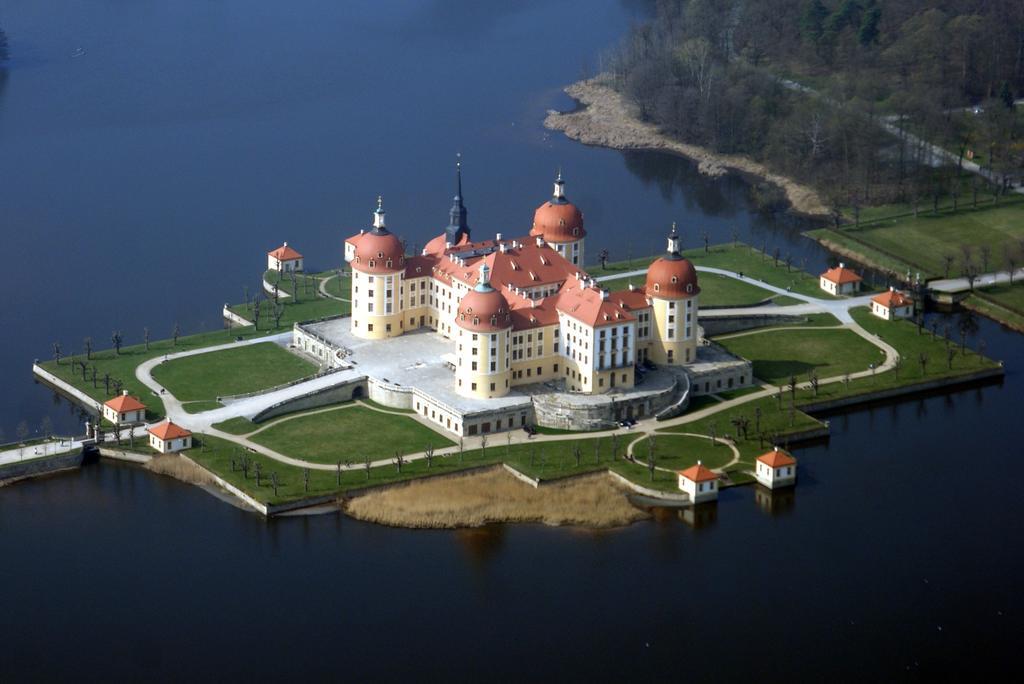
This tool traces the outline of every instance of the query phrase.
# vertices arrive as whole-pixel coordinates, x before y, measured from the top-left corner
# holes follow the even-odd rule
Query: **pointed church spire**
[[[467,218],[467,211],[462,198],[461,153],[458,153],[456,161],[456,189],[449,217],[449,224],[446,229],[446,242],[453,245],[458,243],[463,235],[468,236],[470,231]]]

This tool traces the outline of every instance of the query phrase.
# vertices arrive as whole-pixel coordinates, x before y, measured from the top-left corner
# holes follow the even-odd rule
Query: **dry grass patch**
[[[633,506],[626,497],[626,490],[601,473],[534,488],[516,479],[501,468],[461,476],[420,481],[369,493],[348,501],[345,509],[348,514],[357,519],[394,526],[420,528],[445,528],[474,527],[497,522],[539,522],[550,525],[574,525],[592,527],[612,527],[625,525],[647,517],[647,513]]]
[[[147,469],[155,473],[169,476],[187,483],[199,485],[210,485],[216,482],[209,472],[199,466],[176,455],[170,454],[154,456],[146,465]]]

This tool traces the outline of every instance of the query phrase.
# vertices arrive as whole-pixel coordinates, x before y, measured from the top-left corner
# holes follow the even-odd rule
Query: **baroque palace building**
[[[446,229],[427,244],[420,254],[407,257],[403,243],[387,227],[380,197],[371,227],[345,240],[345,258],[351,267],[351,335],[367,340],[390,338],[421,329],[433,330],[451,341],[450,367],[454,370],[455,391],[462,396],[483,399],[503,397],[515,386],[561,380],[566,391],[600,395],[616,388],[633,388],[636,366],[646,361],[668,366],[683,366],[697,360],[699,286],[695,268],[680,252],[680,239],[673,224],[665,254],[649,265],[644,287],[608,292],[583,270],[586,236],[583,213],[567,198],[561,173],[556,177],[552,197],[536,209],[528,235],[473,241],[462,196],[461,169],[457,168],[457,188]]]

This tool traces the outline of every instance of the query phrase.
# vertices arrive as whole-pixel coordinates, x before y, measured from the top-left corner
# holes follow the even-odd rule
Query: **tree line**
[[[1013,106],[1015,94],[1024,93],[1024,4],[1017,0],[809,0],[661,0],[651,21],[634,27],[605,63],[615,86],[637,104],[641,117],[660,125],[665,132],[721,152],[748,155],[815,187],[833,204],[845,206],[913,200],[963,191],[960,164],[934,165],[926,141],[939,144],[964,158],[979,150],[995,178],[1011,178],[1024,164],[1023,128]],[[881,123],[895,123],[886,134]]]

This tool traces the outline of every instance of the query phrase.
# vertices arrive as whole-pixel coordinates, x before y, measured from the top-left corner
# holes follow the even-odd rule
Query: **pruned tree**
[[[919,354],[918,360],[921,368],[921,372],[922,376],[926,375],[926,370],[929,359],[927,354],[923,352]]]
[[[119,331],[113,331],[111,335],[111,341],[115,351],[115,355],[119,355],[122,343],[122,333]]]
[[[309,489],[310,473],[310,469],[307,467],[303,467],[303,480],[304,492],[308,493]]]
[[[364,465],[366,480],[369,481],[371,476],[371,472],[372,462],[369,453],[364,454]]]
[[[809,373],[809,382],[813,395],[815,398],[818,396],[818,392],[820,380],[817,373],[816,369],[812,369]]]
[[[145,350],[147,353],[150,349],[150,331],[148,327],[144,327],[144,340]]]
[[[272,471],[271,476],[271,481],[275,498],[278,493],[278,487],[279,485],[277,473],[276,471]]]
[[[16,434],[19,445],[19,458],[23,455],[24,444],[27,440],[30,434],[30,429],[26,420],[21,420],[16,427]]]
[[[582,453],[578,442],[574,442],[572,449],[573,456],[575,461],[575,465],[577,468],[580,466]]]
[[[261,486],[261,477],[262,471],[261,464],[258,460],[254,464],[254,471],[256,482],[256,486],[259,487]]]
[[[599,251],[598,256],[599,261],[602,269],[606,269],[608,261],[610,254],[608,250],[603,248]]]
[[[91,354],[93,350],[92,338],[87,336],[83,340],[83,346],[86,356],[86,360],[91,360]]]
[[[393,462],[395,466],[398,473],[401,473],[405,460],[403,456],[400,452],[396,450],[395,455]]]
[[[951,369],[953,360],[957,353],[956,349],[952,348],[947,349],[947,369]]]
[[[62,348],[60,342],[55,342],[52,344],[53,352],[53,356],[55,361],[57,365],[60,365],[61,359]]]
[[[434,448],[432,444],[429,444],[425,450],[424,455],[428,470],[431,469],[434,455]]]
[[[175,322],[172,332],[172,346],[176,347],[178,340],[180,336],[180,330],[179,323]]]

